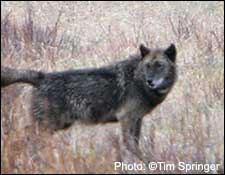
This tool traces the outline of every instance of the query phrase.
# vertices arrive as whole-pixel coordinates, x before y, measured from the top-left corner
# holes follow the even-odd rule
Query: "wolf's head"
[[[164,49],[152,49],[148,48],[141,44],[139,48],[141,53],[141,59],[135,74],[137,78],[143,82],[144,88],[152,92],[156,92],[157,94],[162,95],[167,94],[172,87],[176,79],[176,48],[174,44],[171,44],[168,48]]]

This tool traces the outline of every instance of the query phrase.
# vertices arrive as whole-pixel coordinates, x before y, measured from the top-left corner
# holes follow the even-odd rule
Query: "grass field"
[[[129,55],[137,52],[140,43],[144,43],[151,47],[166,47],[172,42],[176,44],[178,51],[177,63],[179,72],[178,80],[174,88],[165,101],[144,119],[140,144],[142,151],[154,162],[159,161],[176,164],[180,162],[210,164],[220,164],[218,171],[211,171],[211,173],[224,173],[224,2],[15,2],[6,2],[1,2],[1,65],[19,69],[24,68],[47,71],[47,72],[88,67],[97,67],[124,59]],[[70,129],[51,134],[35,130],[35,127],[29,112],[30,108],[31,86],[23,84],[17,84],[1,90],[1,173],[131,173],[136,172],[119,169],[114,170],[114,161],[121,161],[126,162],[139,161],[129,155],[125,154],[121,145],[119,124],[112,124],[88,126],[76,123]],[[166,171],[158,168],[154,171],[145,170],[138,173],[186,173],[178,169]],[[192,170],[187,173],[207,173],[203,171]]]

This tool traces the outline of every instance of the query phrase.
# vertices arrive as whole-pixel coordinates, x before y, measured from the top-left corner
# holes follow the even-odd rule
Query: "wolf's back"
[[[2,67],[1,70],[1,87],[5,87],[12,84],[17,83],[26,83],[30,84],[34,86],[36,86],[38,85],[40,80],[44,78],[44,73],[32,70],[18,70],[6,67]]]

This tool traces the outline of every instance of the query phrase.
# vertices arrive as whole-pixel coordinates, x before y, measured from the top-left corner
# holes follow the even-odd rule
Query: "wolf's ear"
[[[139,47],[141,54],[142,57],[146,56],[149,52],[150,54],[150,49],[146,47],[145,47],[142,43]]]
[[[175,62],[176,61],[176,57],[177,53],[176,48],[174,44],[171,44],[165,51],[165,53],[172,62]]]

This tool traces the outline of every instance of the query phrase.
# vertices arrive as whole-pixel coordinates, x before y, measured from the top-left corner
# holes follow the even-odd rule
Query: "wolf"
[[[139,148],[139,139],[141,130],[142,120],[145,115],[149,113],[158,105],[163,102],[172,88],[177,78],[177,74],[176,57],[177,53],[175,45],[173,44],[166,48],[160,48],[152,49],[142,44],[139,47],[139,53],[131,56],[124,60],[98,68],[92,68],[77,70],[69,70],[61,72],[54,72],[48,73],[40,71],[28,70],[19,70],[3,67],[1,71],[1,88],[18,82],[31,84],[33,86],[32,97],[32,104],[31,109],[34,119],[50,128],[54,130],[65,129],[69,127],[76,121],[80,121],[89,124],[93,124],[113,122],[120,122],[122,131],[122,139],[126,148],[140,158],[141,152]]]

